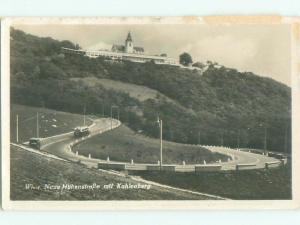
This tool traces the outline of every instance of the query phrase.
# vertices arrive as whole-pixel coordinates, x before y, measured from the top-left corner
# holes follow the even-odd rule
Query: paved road
[[[234,160],[218,163],[222,166],[222,170],[230,170],[235,169],[237,164],[247,166],[245,165],[249,165],[249,168],[257,169],[264,168],[266,163],[271,163],[269,162],[276,163],[280,163],[280,160],[279,160],[275,158],[269,157],[265,155],[244,151],[239,151],[235,149],[233,149],[217,146],[203,146],[206,148],[212,151],[212,152],[216,152],[227,155],[231,156]],[[256,165],[254,166],[251,165]]]
[[[79,138],[78,139],[74,138],[74,136],[72,132],[69,133],[61,136],[62,137],[58,140],[56,139],[49,143],[44,147],[42,147],[42,150],[57,156],[64,159],[77,162],[79,161],[86,164],[91,167],[96,167],[98,162],[103,162],[103,160],[95,159],[90,159],[86,157],[80,155],[76,155],[76,153],[72,152],[70,148],[68,147],[73,143],[82,141],[88,137],[84,137],[83,139]],[[90,127],[90,137],[110,130],[120,126],[120,121],[116,120],[112,120],[108,118],[102,118],[100,119],[94,120],[92,125]]]
[[[240,151],[223,147],[213,146],[202,146],[214,152],[216,152],[230,156],[233,160],[228,161],[224,162],[209,164],[207,165],[221,165],[223,170],[235,170],[237,164],[241,166],[241,169],[256,169],[265,168],[265,164],[270,162],[275,163],[280,163],[279,159],[268,157],[264,155],[252,153],[250,152]],[[42,150],[67,160],[84,163],[90,167],[97,167],[99,162],[106,162],[106,160],[96,159],[86,157],[72,152],[69,146],[75,142],[84,141],[80,139],[75,139],[72,132],[62,135],[58,137],[51,139],[50,137],[50,142],[42,148]],[[120,121],[116,120],[111,120],[108,118],[103,118],[95,120],[93,124],[90,128],[91,136],[104,132],[117,127],[121,125]],[[192,165],[181,166],[177,165],[178,170],[185,170],[189,167],[194,166]],[[134,164],[133,167],[139,167],[143,168],[150,164]],[[115,162],[111,161],[111,163],[122,163],[120,162]],[[203,166],[203,164],[198,164],[198,166]]]

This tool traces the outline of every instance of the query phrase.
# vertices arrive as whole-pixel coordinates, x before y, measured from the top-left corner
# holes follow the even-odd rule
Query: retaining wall
[[[147,165],[146,170],[151,171],[159,171],[160,170],[160,166],[158,165]]]
[[[279,161],[275,161],[273,162],[269,162],[265,163],[265,167],[266,169],[279,167],[282,163],[281,161],[277,162]]]
[[[135,170],[140,171],[147,170],[147,165],[141,164],[125,164],[125,169],[128,170]]]
[[[195,166],[195,172],[201,172],[216,171],[220,171],[222,167],[221,165],[199,165]]]
[[[178,172],[195,172],[195,165],[178,165],[175,167],[175,171]]]
[[[177,166],[173,165],[163,165],[162,168],[163,171],[170,171],[175,172],[175,167]]]
[[[239,170],[247,170],[252,169],[257,165],[255,164],[237,164],[236,167],[237,172]]]
[[[101,169],[105,169],[120,170],[125,170],[126,166],[126,164],[125,163],[121,164],[123,163],[98,163],[98,168]]]

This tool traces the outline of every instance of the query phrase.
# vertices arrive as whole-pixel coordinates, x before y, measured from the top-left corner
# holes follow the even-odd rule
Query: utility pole
[[[112,124],[113,112],[113,108],[117,108],[117,117],[119,121],[119,106],[111,106],[111,130],[112,128]]]
[[[102,102],[102,115],[104,118],[104,102]]]
[[[18,128],[19,124],[19,123],[18,119],[19,121],[18,115],[17,113],[16,118],[16,140],[17,144],[19,141],[19,130],[18,132],[19,126]]]
[[[201,131],[199,129],[198,134],[198,145],[201,145]]]
[[[39,114],[37,111],[37,115],[36,128],[37,138],[39,138]]]
[[[162,171],[163,160],[162,151],[163,144],[162,143],[162,129],[163,125],[162,120],[158,118],[157,122],[158,122],[160,130],[160,171]]]
[[[221,146],[225,145],[224,144],[224,138],[223,137],[224,131],[222,129],[221,134]]]
[[[112,129],[112,110],[113,106],[111,106],[111,110],[110,115],[111,113],[110,117],[111,125],[111,131]]]
[[[161,119],[160,121],[160,170],[162,170],[163,159],[162,152],[162,130],[163,124]]]
[[[239,151],[240,145],[240,129],[238,129],[237,142],[237,148]]]
[[[86,123],[86,115],[85,117],[86,111],[86,106],[84,103],[84,107],[83,112],[84,113],[83,120],[83,124],[85,127]]]
[[[170,130],[170,141],[173,141],[174,135],[172,130]]]
[[[267,152],[267,129],[268,128],[264,127],[264,152],[265,156]]]

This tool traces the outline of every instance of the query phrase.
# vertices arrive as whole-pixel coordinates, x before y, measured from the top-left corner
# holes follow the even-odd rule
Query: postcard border
[[[1,145],[2,153],[2,204],[4,209],[11,210],[159,210],[174,210],[183,209],[187,210],[204,209],[218,209],[222,210],[235,209],[294,209],[300,207],[300,175],[296,176],[296,171],[300,169],[299,161],[300,157],[299,151],[300,143],[299,135],[300,133],[300,18],[273,16],[217,16],[213,17],[101,17],[79,18],[64,18],[60,17],[48,18],[29,17],[25,18],[4,18],[1,22],[1,57],[2,61],[1,72],[1,133],[2,141]],[[209,200],[175,201],[166,200],[158,201],[121,201],[117,200],[113,201],[100,201],[102,200],[89,201],[10,201],[10,134],[6,131],[10,130],[10,85],[9,34],[9,27],[13,24],[20,24],[18,23],[41,24],[45,23],[58,24],[130,24],[205,24],[211,25],[250,24],[278,24],[282,23],[291,25],[292,61],[291,59],[292,77],[291,83],[292,91],[292,147],[293,151],[292,164],[292,182],[293,200],[228,200],[224,201],[220,200],[213,201]]]

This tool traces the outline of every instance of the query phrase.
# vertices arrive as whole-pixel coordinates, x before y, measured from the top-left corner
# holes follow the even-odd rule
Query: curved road
[[[103,162],[103,160],[97,159],[90,159],[86,157],[80,155],[76,155],[75,153],[71,151],[70,147],[74,142],[77,143],[95,135],[108,131],[117,127],[121,125],[120,121],[113,119],[112,120],[108,118],[103,118],[99,119],[93,120],[93,124],[90,127],[90,135],[82,138],[74,138],[73,132],[61,135],[61,137],[57,140],[58,139],[52,141],[41,148],[44,151],[52,154],[64,159],[77,162],[79,161],[91,167],[97,167],[97,163],[99,162]]]
[[[90,167],[97,167],[99,162],[106,162],[106,160],[96,159],[90,158],[80,155],[78,155],[71,151],[70,145],[74,144],[76,142],[83,141],[87,138],[111,130],[121,125],[120,121],[108,118],[95,119],[90,127],[90,135],[87,137],[75,139],[72,132],[56,136],[55,138],[51,137],[47,138],[51,141],[42,147],[42,150],[67,160],[84,163]],[[258,154],[249,152],[241,151],[224,147],[214,146],[202,146],[214,152],[217,152],[226,155],[230,156],[233,160],[218,163],[208,164],[209,165],[221,165],[223,170],[235,170],[237,163],[243,169],[258,169],[265,168],[265,163],[274,163],[279,165],[280,160],[263,155]],[[138,165],[151,165],[149,164],[135,164]],[[199,164],[198,166],[203,166],[203,164]],[[186,166],[192,166],[191,164]]]
[[[281,163],[281,161],[275,158],[269,157],[265,155],[253,153],[252,152],[242,151],[219,146],[202,146],[212,151],[231,156],[233,160],[226,162],[222,162],[218,164],[222,166],[222,170],[235,170],[237,164],[243,166],[244,166],[245,170],[247,166],[250,169],[258,169],[265,168],[265,164],[268,163]]]

